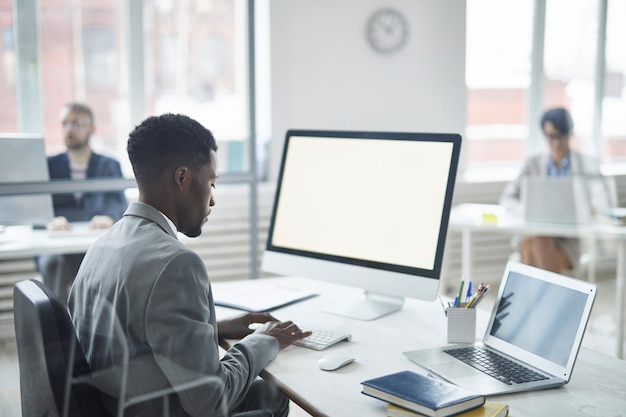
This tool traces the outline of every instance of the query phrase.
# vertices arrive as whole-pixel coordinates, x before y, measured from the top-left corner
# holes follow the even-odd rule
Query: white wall
[[[464,74],[465,70],[465,0],[270,0],[270,11],[272,147],[270,154],[270,177],[276,178],[285,133],[289,128],[437,132],[464,133],[466,97]],[[410,38],[408,44],[395,54],[387,56],[375,52],[366,42],[365,25],[371,14],[381,7],[392,7],[402,11],[410,23]]]

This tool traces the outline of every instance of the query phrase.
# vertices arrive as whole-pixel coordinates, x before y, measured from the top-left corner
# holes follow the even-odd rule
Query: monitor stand
[[[348,301],[348,303],[340,305],[334,305],[323,308],[323,311],[330,313],[349,317],[361,320],[373,320],[397,311],[401,310],[404,302],[404,298],[365,291],[364,298],[353,302]]]

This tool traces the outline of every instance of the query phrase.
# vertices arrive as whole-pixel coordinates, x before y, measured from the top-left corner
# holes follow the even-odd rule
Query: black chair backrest
[[[22,417],[60,416],[62,413],[70,352],[72,344],[76,345],[73,367],[73,376],[89,374],[89,367],[83,352],[78,343],[74,329],[66,307],[40,282],[35,280],[25,280],[17,283],[14,288],[14,318],[20,373],[20,381]],[[71,389],[68,416],[75,417],[85,416],[102,417],[107,416],[101,403],[99,393],[95,388],[85,384],[72,384]]]

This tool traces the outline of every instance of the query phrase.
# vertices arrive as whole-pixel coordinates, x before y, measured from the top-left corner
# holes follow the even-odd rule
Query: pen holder
[[[447,308],[447,343],[471,343],[475,342],[476,336],[476,308],[467,308],[460,307],[456,308]]]

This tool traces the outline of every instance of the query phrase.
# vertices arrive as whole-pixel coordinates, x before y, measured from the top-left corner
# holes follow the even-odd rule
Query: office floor
[[[599,292],[593,310],[588,328],[582,346],[613,356],[615,349],[616,325],[614,314],[614,303],[615,281],[612,277],[598,277]],[[19,386],[19,372],[15,343],[8,343],[0,345],[0,417],[21,417]],[[295,405],[292,405],[291,417],[303,417],[309,415]],[[492,299],[487,299],[482,303],[481,308],[490,309],[493,303],[493,297],[497,291],[492,291]]]

